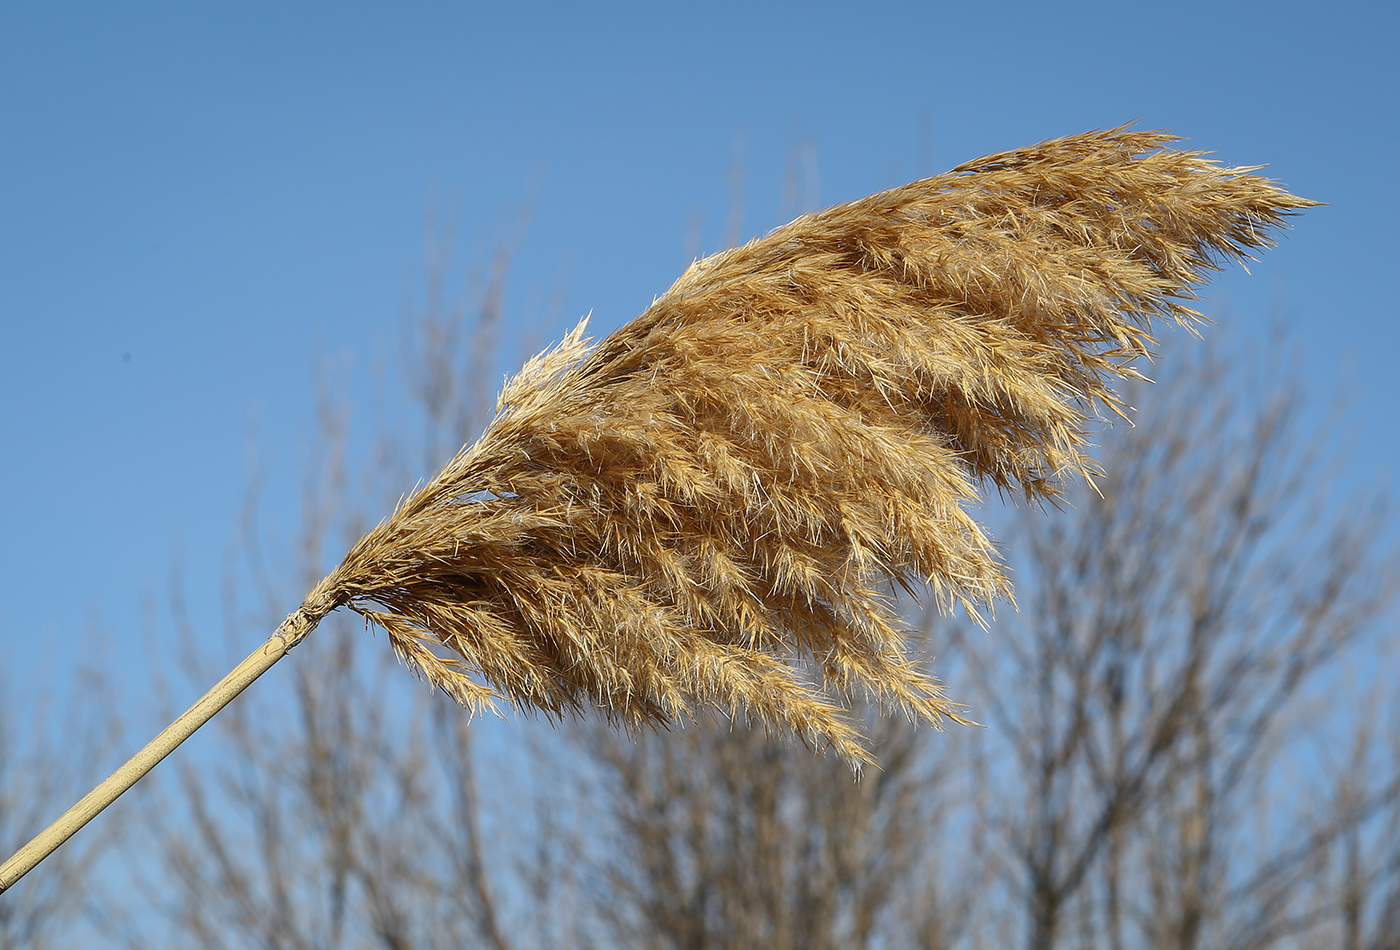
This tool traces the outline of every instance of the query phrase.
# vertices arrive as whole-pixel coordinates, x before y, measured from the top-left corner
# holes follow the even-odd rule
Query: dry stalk
[[[1201,318],[1188,301],[1211,269],[1265,245],[1286,216],[1312,205],[1259,176],[1168,147],[1170,134],[1119,129],[1069,137],[977,160],[941,175],[798,219],[762,238],[697,262],[641,316],[591,349],[581,324],[507,383],[487,431],[362,539],[248,667],[260,674],[333,608],[346,605],[385,629],[395,651],[422,677],[472,709],[505,700],[553,716],[594,708],[628,728],[673,723],[709,705],[780,728],[858,764],[871,760],[845,711],[853,698],[871,698],[931,723],[965,721],[913,655],[891,599],[892,584],[975,612],[1010,592],[994,546],[967,508],[987,485],[1035,502],[1054,498],[1064,477],[1094,474],[1084,426],[1101,408],[1123,412],[1112,387],[1152,345],[1151,324],[1158,319],[1189,326]],[[0,868],[0,890],[26,871],[15,859]],[[218,709],[200,710],[189,733]]]

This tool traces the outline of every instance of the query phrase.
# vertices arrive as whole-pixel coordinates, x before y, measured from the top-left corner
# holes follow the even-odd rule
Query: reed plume
[[[1189,301],[1212,269],[1266,245],[1285,217],[1311,205],[1247,169],[1225,169],[1197,152],[1170,149],[1170,134],[1119,129],[1068,137],[976,160],[940,175],[798,219],[760,239],[697,262],[641,316],[591,348],[582,324],[507,383],[487,431],[355,545],[228,689],[235,695],[335,608],[346,605],[385,630],[392,648],[427,681],[473,709],[503,699],[554,716],[593,708],[628,727],[672,723],[708,706],[781,728],[859,764],[870,759],[845,709],[865,697],[933,723],[964,720],[913,654],[891,594],[897,586],[976,613],[1010,591],[995,547],[968,509],[988,487],[1034,503],[1053,499],[1066,477],[1093,476],[1086,424],[1104,411],[1125,412],[1112,387],[1153,347],[1153,324],[1200,322]]]
[[[859,762],[867,757],[841,707],[856,693],[936,723],[961,717],[912,657],[889,595],[890,583],[977,611],[1009,590],[995,548],[967,508],[985,484],[1035,501],[1053,497],[1066,474],[1090,475],[1084,423],[1101,407],[1122,411],[1110,385],[1149,349],[1154,318],[1188,324],[1200,318],[1185,300],[1219,259],[1244,257],[1284,215],[1309,204],[1250,174],[1217,167],[1199,153],[1164,150],[1164,133],[1117,130],[1067,138],[978,160],[942,175],[799,219],[760,239],[697,262],[641,316],[590,350],[581,325],[507,384],[487,432],[357,544],[330,580],[335,597],[383,628],[399,654],[429,682],[471,707],[496,696],[553,715],[590,705],[627,724],[668,723],[706,704],[775,724]]]

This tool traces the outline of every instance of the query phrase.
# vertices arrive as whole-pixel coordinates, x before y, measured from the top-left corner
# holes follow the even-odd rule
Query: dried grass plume
[[[581,325],[507,383],[488,430],[363,539],[318,590],[320,609],[346,604],[386,630],[393,648],[428,681],[472,708],[501,697],[552,716],[594,707],[628,726],[671,723],[706,705],[785,729],[859,763],[868,759],[844,707],[866,696],[934,723],[961,717],[913,656],[890,597],[891,583],[975,610],[1009,592],[996,549],[967,509],[987,486],[1034,501],[1052,498],[1064,478],[1094,473],[1084,424],[1103,408],[1122,412],[1112,387],[1151,346],[1154,322],[1194,323],[1190,292],[1218,265],[1264,246],[1284,217],[1312,204],[1243,169],[1224,169],[1197,152],[1172,150],[1168,134],[1120,129],[1068,137],[966,163],[951,172],[804,217],[743,246],[698,261],[641,316],[592,348]]]

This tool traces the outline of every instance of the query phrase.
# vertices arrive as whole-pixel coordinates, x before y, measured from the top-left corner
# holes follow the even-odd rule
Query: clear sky
[[[1289,319],[1315,396],[1325,402],[1348,372],[1351,480],[1391,487],[1397,463],[1397,248],[1400,63],[1396,6],[1377,2],[737,3],[122,3],[10,0],[0,10],[0,377],[0,678],[24,692],[33,669],[60,685],[77,658],[67,648],[98,617],[120,682],[144,686],[143,595],[161,604],[174,550],[181,556],[197,629],[217,618],[220,574],[247,482],[249,445],[262,461],[269,520],[295,516],[301,443],[313,423],[315,364],[338,358],[349,387],[369,386],[376,363],[398,366],[399,317],[422,272],[425,211],[455,219],[464,252],[489,252],[528,195],[535,211],[512,270],[508,318],[552,319],[540,332],[554,338],[590,309],[601,333],[636,315],[682,271],[697,223],[701,253],[723,245],[735,148],[742,147],[747,238],[782,222],[784,167],[799,146],[822,205],[849,200],[993,151],[1129,121],[1172,129],[1229,164],[1261,164],[1298,194],[1330,203],[1306,214],[1248,276],[1236,269],[1214,284],[1204,307],[1240,339],[1263,338],[1272,314]]]

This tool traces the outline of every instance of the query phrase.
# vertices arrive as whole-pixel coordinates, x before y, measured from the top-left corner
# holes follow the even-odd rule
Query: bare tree
[[[1244,366],[1207,352],[1161,392],[1136,394],[1146,404],[1138,427],[1111,440],[1098,493],[1082,492],[1065,517],[1017,522],[1016,533],[1027,540],[1024,612],[989,638],[965,636],[958,643],[979,675],[981,701],[1008,753],[1003,772],[1019,792],[1000,801],[998,829],[1014,896],[1025,916],[1028,946],[1267,947],[1312,932],[1340,907],[1315,906],[1330,850],[1396,801],[1395,761],[1375,778],[1365,709],[1328,699],[1344,663],[1375,654],[1376,621],[1395,600],[1395,567],[1382,548],[1385,518],[1375,502],[1341,503],[1324,477],[1317,446],[1298,445],[1298,387],[1287,377],[1262,392],[1234,383]],[[1329,775],[1317,759],[1304,782],[1291,775],[1316,741],[1358,745],[1353,759]]]
[[[988,638],[964,635],[958,642],[982,687],[978,707],[991,710],[995,737],[1004,737],[1003,787],[1019,791],[998,801],[997,842],[1006,856],[1003,892],[1024,916],[1027,946],[1277,947],[1318,932],[1342,909],[1323,896],[1330,850],[1395,809],[1396,761],[1378,762],[1362,709],[1321,702],[1346,661],[1376,655],[1376,620],[1394,600],[1394,567],[1380,547],[1385,521],[1375,505],[1341,505],[1321,478],[1317,453],[1297,445],[1298,391],[1287,379],[1264,394],[1230,383],[1241,367],[1208,355],[1159,393],[1144,393],[1143,425],[1110,441],[1100,493],[1083,492],[1065,517],[1017,522],[1016,534],[1026,539],[1023,615]],[[1290,775],[1315,741],[1355,743],[1354,761],[1304,783]]]
[[[908,722],[870,716],[866,719],[881,765],[857,782],[846,763],[776,740],[760,730],[710,721],[675,733],[644,736],[637,741],[595,726],[580,726],[578,731],[600,772],[591,800],[601,813],[593,856],[600,868],[593,896],[612,945],[666,948],[820,948],[910,945],[921,925],[957,931],[977,888],[976,874],[934,883],[914,894],[909,885],[925,871],[924,863],[951,840],[944,806],[950,798],[969,802],[961,762],[932,755],[934,747]]]

